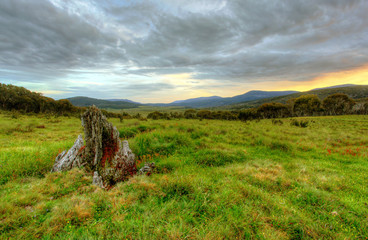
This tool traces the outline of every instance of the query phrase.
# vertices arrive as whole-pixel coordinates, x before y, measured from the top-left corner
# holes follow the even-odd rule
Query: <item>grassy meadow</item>
[[[179,112],[184,113],[184,111],[189,108],[187,108],[179,106],[161,106],[163,107],[157,106],[139,106],[141,107],[133,108],[117,109],[108,108],[107,110],[110,112],[119,113],[127,113],[132,116],[139,114],[144,117],[145,117],[150,113],[156,111],[163,112],[161,113]]]
[[[107,192],[91,184],[92,176],[80,168],[67,172],[49,173],[55,158],[59,152],[72,146],[78,135],[83,132],[79,118],[13,115],[8,113],[0,113],[0,239],[252,239],[368,239],[368,116],[305,117],[301,118],[244,122],[237,121],[199,120],[152,120],[148,121],[109,119],[120,130],[120,136],[127,139],[141,166],[147,161],[157,163],[155,173],[150,176],[135,176],[126,182],[120,183]],[[296,126],[295,121],[306,122],[306,127]]]

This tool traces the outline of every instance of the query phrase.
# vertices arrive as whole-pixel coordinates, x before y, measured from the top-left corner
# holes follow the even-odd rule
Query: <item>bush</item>
[[[327,115],[338,115],[347,114],[351,113],[351,111],[355,103],[354,101],[345,94],[340,93],[336,93],[327,97],[323,100],[323,106]]]
[[[257,109],[257,113],[260,117],[265,118],[277,118],[290,117],[291,114],[287,106],[283,104],[279,103],[266,103],[262,105]]]
[[[305,120],[301,120],[299,121],[295,119],[292,119],[290,124],[291,126],[295,126],[305,128],[308,126],[309,122],[310,121]]]
[[[196,115],[197,111],[193,109],[189,109],[188,111],[187,109],[184,113],[184,117],[187,119],[195,119],[196,117]]]
[[[198,111],[196,115],[198,117],[196,118],[203,119],[212,119],[214,118],[212,112],[208,110],[202,110]]]
[[[167,113],[163,113],[156,111],[154,112],[152,112],[147,115],[147,118],[150,119],[156,120],[161,119],[165,119],[169,120],[170,118],[168,114]]]
[[[320,99],[315,95],[311,94],[309,95],[305,95],[301,96],[295,100],[293,108],[293,111],[296,116],[308,116],[319,115],[321,112],[321,103]]]
[[[242,121],[246,121],[250,120],[259,119],[259,115],[258,114],[257,109],[253,108],[249,109],[247,109],[240,112],[238,118]]]

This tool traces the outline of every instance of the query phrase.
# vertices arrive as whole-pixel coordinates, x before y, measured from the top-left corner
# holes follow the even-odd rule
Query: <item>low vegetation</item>
[[[0,83],[0,110],[10,111],[14,112],[12,114],[13,118],[16,118],[20,113],[27,114],[48,114],[50,118],[50,116],[73,116],[79,118],[81,113],[83,113],[86,109],[86,107],[78,107],[73,105],[69,100],[65,99],[55,100],[51,98],[43,96],[41,93],[33,92],[23,87],[14,86],[14,85]],[[103,110],[104,115],[108,117],[121,118],[119,119],[130,118],[130,115],[124,112],[120,113],[116,113],[109,111]]]
[[[345,94],[337,93],[327,97],[322,101],[315,95],[303,95],[294,99],[290,99],[286,104],[270,102],[272,103],[265,103],[256,108],[245,109],[238,111],[227,111],[199,109],[188,109],[183,112],[165,112],[155,111],[148,114],[147,118],[155,120],[160,119],[164,119],[168,120],[173,119],[206,119],[229,120],[240,120],[245,121],[257,119],[264,119],[283,118],[309,116],[330,116],[352,114],[368,114],[368,99],[362,99],[358,101],[355,101]]]
[[[0,118],[0,239],[31,239],[185,239],[366,239],[368,226],[367,211],[368,181],[366,175],[368,168],[368,119],[365,115],[284,118],[274,119],[259,119],[248,122],[211,120],[205,118],[193,119],[164,120],[110,119],[119,130],[122,137],[128,139],[141,167],[146,162],[154,161],[157,167],[151,176],[135,176],[107,191],[91,185],[92,177],[81,168],[67,172],[49,173],[55,158],[59,152],[72,146],[75,139],[82,131],[79,119],[60,116],[27,116],[20,114],[14,117],[12,112],[2,112]]]

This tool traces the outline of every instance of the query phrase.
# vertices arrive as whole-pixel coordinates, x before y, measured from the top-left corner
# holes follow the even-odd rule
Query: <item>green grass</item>
[[[126,182],[118,184],[108,192],[91,185],[92,176],[81,169],[60,173],[49,173],[56,155],[61,151],[72,146],[78,134],[82,133],[80,120],[75,118],[52,118],[20,116],[15,119],[3,113],[0,117],[0,234],[0,239],[30,239],[34,238],[49,239],[253,239],[367,239],[368,233],[368,116],[350,116],[297,118],[298,121],[309,121],[306,128],[292,125],[292,119],[281,119],[282,123],[273,124],[271,119],[249,122],[206,120],[166,120],[148,121],[110,119],[127,139],[141,166],[147,161],[154,161],[157,166],[156,172],[150,176],[135,176]]]
[[[112,108],[105,109],[111,112],[121,113],[125,112],[131,115],[132,116],[137,114],[137,113],[141,114],[141,116],[145,117],[150,113],[156,111],[158,111],[164,113],[176,112],[183,113],[187,109],[186,107],[176,106],[161,106],[163,107],[157,106],[138,106],[140,107],[133,108],[129,108],[121,110],[117,109],[110,109]]]

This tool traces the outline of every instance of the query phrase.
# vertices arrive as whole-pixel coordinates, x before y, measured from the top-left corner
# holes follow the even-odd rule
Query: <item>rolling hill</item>
[[[131,101],[113,100],[114,101],[109,100],[105,100],[92,98],[79,96],[77,97],[68,98],[68,99],[73,105],[81,107],[85,107],[89,106],[94,105],[100,108],[124,109],[131,108],[135,108],[141,106],[141,104],[132,102]]]
[[[240,103],[235,104],[231,104],[220,108],[225,109],[233,109],[233,110],[237,109],[257,107],[265,103],[273,102],[286,103],[289,99],[297,98],[303,95],[312,94],[316,95],[322,100],[328,96],[337,93],[342,93],[346,94],[353,99],[358,100],[356,99],[368,98],[368,85],[352,85],[354,86],[342,87],[329,87],[320,89],[316,89],[308,91],[303,92],[299,92],[287,95],[261,99],[249,101],[245,101]]]

